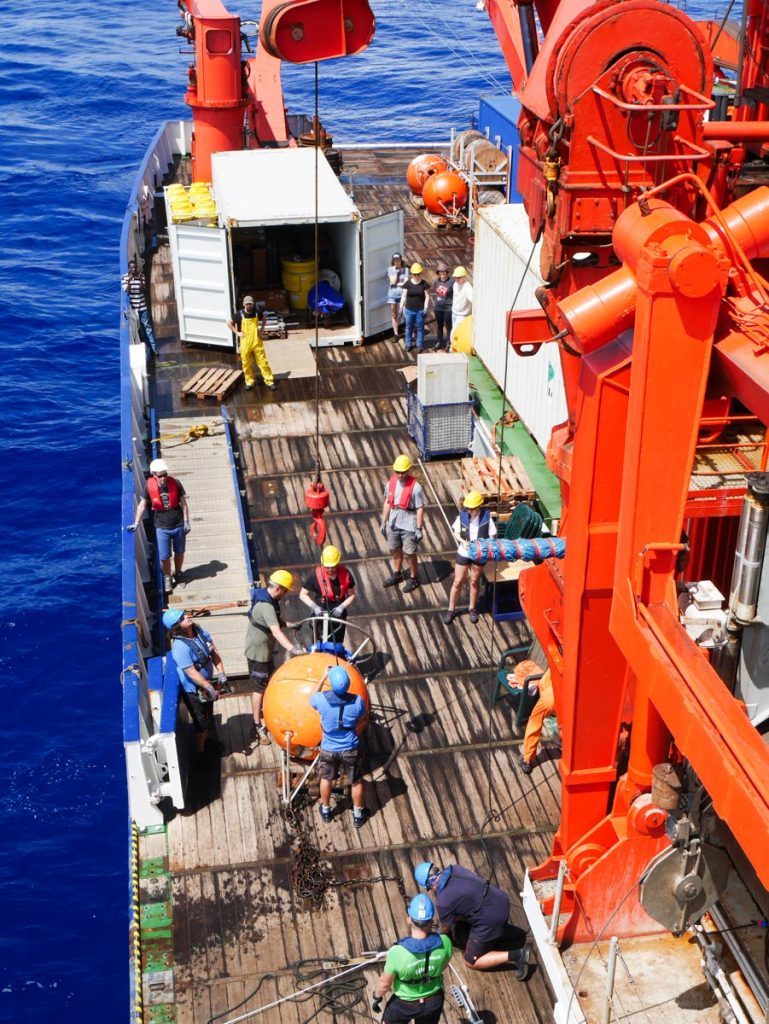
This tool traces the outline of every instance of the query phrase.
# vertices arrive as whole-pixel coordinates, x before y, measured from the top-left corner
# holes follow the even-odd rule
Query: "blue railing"
[[[239,475],[229,415],[226,405],[221,405],[221,412],[227,443],[229,460],[237,502],[238,516],[242,544],[246,560],[246,567],[250,589],[252,594],[255,586],[253,569],[259,570],[253,545],[249,541],[244,514],[244,503],[241,492]]]
[[[136,622],[137,609],[135,535],[125,530],[126,525],[133,521],[135,490],[133,461],[132,378],[130,363],[131,330],[130,325],[130,306],[127,295],[121,291],[119,344],[120,348],[121,476],[121,532],[122,596],[123,646],[122,681],[124,689],[124,738],[126,742],[136,740],[139,726],[140,644],[139,628]],[[120,276],[127,272],[129,244],[135,220],[139,215],[139,193],[144,181],[145,170],[166,130],[166,125],[161,125],[146,150],[142,162],[133,182],[122,225],[120,243]]]

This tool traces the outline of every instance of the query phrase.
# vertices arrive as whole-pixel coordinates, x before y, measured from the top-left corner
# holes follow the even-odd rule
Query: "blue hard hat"
[[[420,862],[414,870],[414,877],[419,886],[427,887],[427,883],[431,870],[433,866],[432,862]]]
[[[164,612],[162,619],[163,625],[169,630],[178,624],[185,615],[185,610],[181,609],[169,609]]]
[[[408,909],[408,916],[414,923],[421,924],[430,922],[433,920],[435,913],[434,905],[430,897],[424,894],[418,894],[410,901]]]
[[[328,678],[331,688],[336,695],[343,695],[348,691],[350,684],[350,678],[348,673],[342,666],[333,666],[328,673]]]

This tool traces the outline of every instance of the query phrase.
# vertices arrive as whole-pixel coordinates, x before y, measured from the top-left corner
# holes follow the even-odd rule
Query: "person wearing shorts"
[[[405,554],[409,567],[409,574],[402,593],[409,593],[420,585],[417,566],[417,553],[421,541],[424,512],[424,496],[422,486],[409,471],[412,467],[411,459],[406,454],[400,454],[393,463],[393,473],[385,486],[380,530],[387,541],[392,571],[390,577],[382,584],[388,588],[399,584],[405,579],[402,570],[403,558]]]
[[[245,653],[249,670],[249,683],[254,721],[251,738],[263,744],[270,743],[270,736],[262,720],[263,697],[271,675],[275,670],[274,653],[277,643],[291,655],[304,654],[304,648],[293,644],[283,631],[284,622],[281,616],[280,602],[293,588],[293,576],[284,569],[274,571],[265,588],[257,588],[254,593],[254,601],[247,615],[248,620],[245,645]]]
[[[329,669],[327,677],[330,688],[313,694],[310,698],[310,705],[320,716],[322,737],[317,770],[320,782],[320,816],[324,822],[330,821],[332,816],[330,801],[333,785],[343,769],[351,787],[353,806],[353,821],[355,828],[361,828],[367,817],[367,811],[363,803],[363,783],[360,756],[360,735],[367,716],[367,703],[357,694],[349,693],[350,677],[346,669],[338,664]]]
[[[496,536],[496,526],[487,509],[483,508],[484,498],[480,492],[473,490],[464,497],[462,509],[452,525],[452,531],[458,543],[455,568],[455,574],[449,597],[449,606],[443,622],[450,626],[456,615],[456,606],[463,589],[469,573],[470,581],[469,618],[474,625],[480,619],[477,607],[480,589],[480,581],[483,571],[483,563],[474,562],[468,557],[469,543]]]
[[[399,331],[399,321],[400,305],[404,286],[409,277],[409,272],[405,265],[401,254],[396,252],[392,255],[391,262],[387,272],[388,282],[387,301],[390,309],[393,334],[397,338]]]
[[[189,508],[184,487],[179,481],[170,475],[167,464],[161,459],[154,459],[150,465],[150,477],[147,481],[144,492],[136,511],[133,523],[126,528],[131,532],[135,531],[148,508],[152,508],[158,555],[160,562],[166,591],[170,591],[176,583],[181,582],[186,545],[186,535],[190,532]],[[172,553],[174,560],[174,576],[170,575]]]
[[[443,868],[431,862],[422,862],[414,871],[415,880],[429,892],[435,901],[442,931],[450,932],[456,922],[463,921],[470,925],[470,930],[464,954],[467,965],[473,970],[488,970],[511,962],[516,968],[518,980],[525,980],[528,974],[529,951],[527,947],[507,950],[499,948],[507,928],[510,909],[510,899],[506,893],[468,869],[456,864]]]

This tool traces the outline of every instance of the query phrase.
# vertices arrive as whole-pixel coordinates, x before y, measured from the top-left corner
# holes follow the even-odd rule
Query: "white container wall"
[[[528,218],[521,203],[479,208],[475,227],[476,239],[473,279],[473,343],[476,353],[500,387],[525,426],[544,452],[549,441],[552,428],[567,419],[567,412],[558,347],[556,343],[544,344],[534,356],[519,357],[506,341],[506,315],[508,310],[540,309],[534,291],[543,284],[539,271],[539,242],[531,259],[522,286],[521,279],[533,247],[529,233]],[[507,357],[507,380],[503,379]]]

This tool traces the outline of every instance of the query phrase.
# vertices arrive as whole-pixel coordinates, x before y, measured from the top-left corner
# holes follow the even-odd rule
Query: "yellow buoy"
[[[451,332],[451,351],[465,353],[469,355],[473,354],[473,346],[472,342],[473,330],[472,315],[469,315],[458,324]]]

